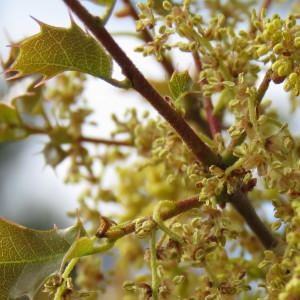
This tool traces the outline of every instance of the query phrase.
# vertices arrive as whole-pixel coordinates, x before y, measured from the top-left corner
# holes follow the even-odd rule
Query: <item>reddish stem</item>
[[[221,132],[221,123],[219,117],[214,114],[213,111],[213,106],[212,102],[211,97],[205,96],[203,96],[203,102],[206,113],[207,119],[207,121],[209,125],[211,135],[214,140],[216,136],[216,134]],[[198,73],[199,73],[203,70],[201,60],[198,54],[199,53],[193,53],[193,56]],[[202,87],[207,84],[208,84],[207,78],[203,78],[200,83]]]

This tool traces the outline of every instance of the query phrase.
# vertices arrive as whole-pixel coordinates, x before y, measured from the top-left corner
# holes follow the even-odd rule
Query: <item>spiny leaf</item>
[[[12,223],[0,218],[0,300],[13,300],[25,295],[32,297],[41,284],[51,275],[56,273],[60,270],[61,266],[73,245],[78,239],[87,235],[80,221],[75,225],[66,229],[55,229],[48,231],[40,231],[31,229]]]
[[[111,77],[112,67],[112,62],[110,56],[106,53],[104,49],[97,41],[84,31],[71,19],[71,28],[63,28],[51,26],[34,19],[40,26],[41,32],[26,39],[19,45],[12,45],[20,48],[20,52],[16,60],[13,64],[5,73],[16,71],[18,74],[8,79],[13,79],[32,74],[38,73],[43,75],[43,79],[37,85],[37,86],[43,83],[47,80],[60,73],[65,71],[72,70],[90,74],[108,81]]]
[[[189,88],[192,82],[192,79],[189,74],[187,70],[182,72],[177,72],[179,71],[175,70],[170,79],[169,83],[169,87],[174,98],[174,100],[176,100],[180,98],[182,94],[186,92]]]

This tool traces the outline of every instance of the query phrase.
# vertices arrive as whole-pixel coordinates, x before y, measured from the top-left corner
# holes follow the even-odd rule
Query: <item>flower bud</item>
[[[267,46],[265,45],[263,45],[259,47],[256,52],[257,56],[260,57],[268,53],[269,50]]]
[[[277,54],[281,54],[283,52],[284,48],[283,44],[281,43],[276,44],[273,48],[273,52]]]
[[[296,48],[300,47],[300,37],[296,37],[294,41],[294,45]]]
[[[128,280],[124,282],[122,286],[123,289],[128,292],[135,292],[137,289],[136,285],[134,281],[133,281]]]
[[[282,223],[280,220],[275,221],[273,224],[272,222],[271,228],[274,232],[275,231],[279,229],[281,227]]]
[[[168,11],[172,10],[173,5],[172,4],[171,2],[167,1],[163,1],[162,5],[164,9]]]

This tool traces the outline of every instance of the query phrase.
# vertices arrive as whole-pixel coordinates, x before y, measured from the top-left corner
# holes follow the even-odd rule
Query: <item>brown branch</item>
[[[184,119],[180,112],[178,112],[158,93],[128,57],[102,25],[99,19],[90,14],[77,0],[63,0],[66,4],[95,36],[122,69],[124,75],[131,81],[133,89],[134,89],[147,100],[173,128],[182,139],[190,150],[196,157],[200,161],[206,166],[215,165],[222,166],[219,156],[210,149],[198,136]]]
[[[199,201],[199,197],[200,196],[196,195],[189,198],[180,201],[175,203],[175,208],[169,210],[163,211],[160,216],[163,221],[167,220],[175,216],[179,215],[188,211],[194,208],[200,207],[204,204]],[[106,238],[111,241],[116,240],[124,236],[135,232],[136,225],[135,220],[121,227],[114,229],[115,228],[110,229],[110,225],[105,228],[108,230],[103,230],[102,227],[99,234],[99,230],[96,235],[99,238]],[[158,225],[153,220],[153,230]],[[146,219],[152,220],[152,216],[150,214]]]
[[[76,139],[77,142],[85,142],[97,144],[101,144],[110,146],[118,146],[133,147],[134,145],[132,142],[128,141],[122,141],[114,140],[99,138],[89,137],[85,136],[81,136],[77,138]],[[51,135],[51,129],[44,129],[35,127],[25,124],[24,123],[25,128],[32,134],[38,135],[41,134],[47,135]],[[67,144],[75,142],[74,141],[70,135],[70,141],[67,141],[63,144]]]
[[[257,236],[266,249],[274,249],[278,245],[278,241],[273,234],[266,226],[258,216],[255,210],[248,199],[247,195],[238,190],[232,195],[230,195],[229,201],[245,220],[246,220],[247,224],[251,229]]]
[[[265,74],[265,75],[257,91],[257,103],[261,103],[265,94],[269,87],[270,81],[271,83],[271,77],[273,72],[270,68]]]
[[[82,136],[78,138],[79,143],[80,142],[88,142],[98,144],[102,144],[110,146],[120,146],[133,147],[134,145],[132,142],[128,141],[121,141],[105,139],[88,137]]]
[[[207,122],[208,122],[212,138],[215,139],[216,134],[220,133],[221,131],[221,123],[219,117],[214,114],[213,111],[213,106],[212,102],[211,97],[205,96],[203,96],[203,102],[206,113],[207,118]],[[193,56],[198,73],[200,73],[203,69],[201,60],[198,54],[199,53],[193,53]],[[202,87],[207,84],[208,84],[207,78],[203,78],[200,83]]]

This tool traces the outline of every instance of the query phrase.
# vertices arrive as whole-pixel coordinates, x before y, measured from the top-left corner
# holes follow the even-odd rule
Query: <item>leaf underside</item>
[[[84,236],[86,234],[80,222],[73,226],[66,229],[55,229],[47,231],[40,231],[27,228],[0,218],[0,300],[13,300],[26,295],[32,297],[36,291],[49,276],[53,274],[58,273],[65,258],[68,252],[80,236]]]
[[[5,73],[12,72],[19,72],[8,79],[14,79],[32,74],[43,74],[43,79],[35,86],[37,86],[56,75],[62,72],[71,70],[86,73],[107,80],[111,79],[112,67],[111,57],[106,53],[104,49],[95,39],[85,32],[71,18],[71,27],[67,28],[53,27],[35,19],[40,26],[41,32],[26,39],[18,45],[12,45],[12,47],[19,47],[20,51],[18,57],[12,65]]]

